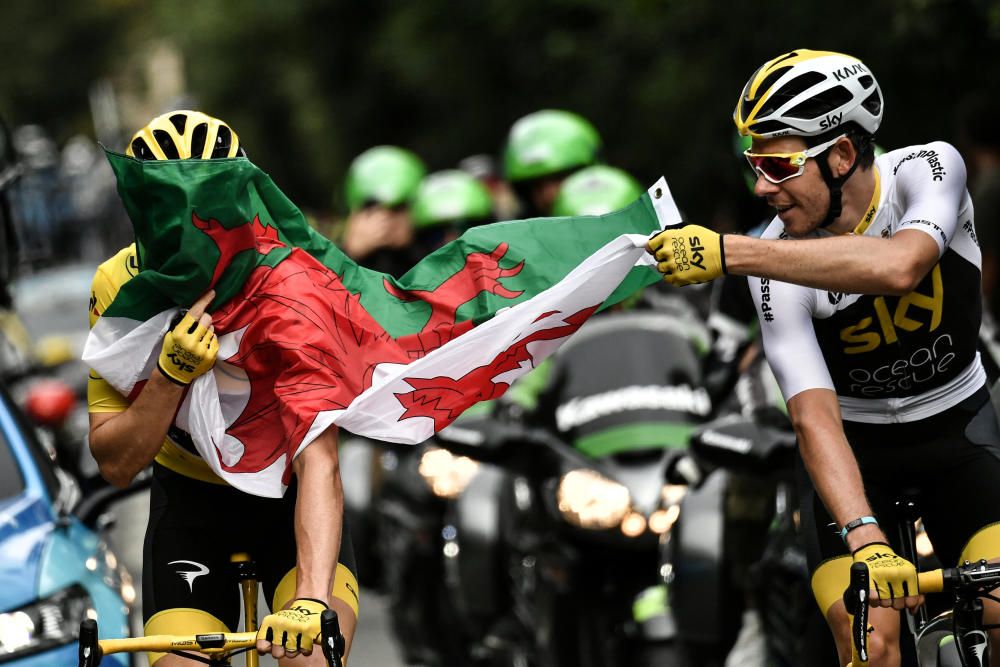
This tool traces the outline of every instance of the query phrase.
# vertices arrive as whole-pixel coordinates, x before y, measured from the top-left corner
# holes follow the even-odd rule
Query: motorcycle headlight
[[[661,491],[662,506],[650,515],[648,520],[649,530],[661,536],[667,534],[679,518],[680,510],[680,504],[687,492],[687,485],[664,485]]]
[[[0,614],[0,662],[19,656],[35,653],[76,641],[78,629],[83,619],[95,617],[95,613],[90,597],[82,586],[75,584],[45,599],[39,600],[19,609]]]
[[[629,492],[624,486],[590,470],[581,469],[568,472],[561,478],[557,491],[557,499],[559,510],[567,521],[582,528],[595,529],[607,529],[619,526],[629,511],[631,504]]]
[[[462,493],[478,470],[479,463],[467,457],[456,456],[446,450],[437,448],[429,448],[422,454],[418,468],[419,472],[435,495],[444,498],[453,498]]]

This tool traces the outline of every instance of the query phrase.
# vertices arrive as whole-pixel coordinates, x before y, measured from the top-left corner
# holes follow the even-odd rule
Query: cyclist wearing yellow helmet
[[[330,429],[297,456],[293,464],[296,479],[281,500],[246,495],[223,482],[198,455],[189,435],[172,422],[190,382],[213,367],[218,347],[209,313],[205,312],[214,292],[202,297],[173,330],[165,335],[157,369],[135,396],[123,397],[92,370],[88,390],[91,417],[90,448],[104,476],[115,485],[125,486],[151,462],[153,473],[149,519],[144,547],[143,610],[146,634],[183,634],[234,631],[240,615],[240,595],[230,569],[230,557],[237,552],[248,552],[256,563],[258,576],[273,613],[263,619],[257,648],[296,665],[326,664],[320,651],[299,655],[296,636],[301,633],[304,648],[319,632],[319,614],[326,605],[336,610],[349,648],[358,616],[357,580],[349,534],[343,523],[343,501],[338,469],[336,429]],[[173,111],[155,118],[133,136],[126,153],[140,160],[233,158],[245,156],[237,135],[226,123],[196,111]],[[93,281],[90,309],[91,327],[112,302],[122,285],[140,272],[141,262],[134,243],[100,265]],[[199,664],[175,655],[152,654],[149,659],[158,667]]]
[[[685,284],[710,280],[726,272],[748,275],[759,318],[766,355],[780,383],[799,440],[802,519],[815,595],[837,638],[842,665],[851,657],[848,617],[841,599],[852,560],[869,564],[876,606],[911,609],[920,603],[913,564],[896,555],[895,499],[914,491],[936,553],[944,564],[1000,556],[1000,492],[1000,433],[977,346],[981,317],[980,256],[962,156],[948,143],[934,142],[874,155],[873,136],[882,121],[883,96],[872,72],[859,59],[838,53],[798,50],[766,62],[748,80],[733,114],[738,130],[753,139],[745,155],[756,177],[755,192],[778,211],[760,239],[719,234],[693,224],[659,234],[649,244],[668,283]],[[898,615],[889,609],[874,609],[871,665],[899,665]],[[987,601],[987,624],[1000,620],[995,603]]]

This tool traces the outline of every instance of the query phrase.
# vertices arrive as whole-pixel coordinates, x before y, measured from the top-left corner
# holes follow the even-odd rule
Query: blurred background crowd
[[[740,89],[755,66],[792,48],[830,49],[858,56],[876,73],[885,97],[885,118],[877,142],[887,149],[941,139],[955,144],[966,159],[983,257],[984,296],[994,316],[1000,315],[1000,137],[996,114],[1000,77],[1000,3],[992,0],[887,0],[769,4],[622,0],[345,1],[321,0],[96,0],[52,5],[25,0],[5,0],[1,7],[0,78],[0,365],[15,400],[51,432],[45,450],[71,467],[88,492],[99,486],[81,441],[86,431],[85,376],[78,359],[86,333],[85,305],[95,265],[133,240],[102,146],[122,153],[133,132],[157,115],[173,109],[198,109],[226,121],[237,131],[250,159],[266,171],[317,227],[359,263],[400,276],[425,255],[473,225],[528,216],[599,214],[627,205],[663,174],[686,219],[724,232],[745,232],[767,218],[766,206],[752,196],[752,184],[730,116]],[[72,393],[19,383],[41,367],[66,381]],[[362,571],[363,585],[392,578],[371,555],[372,571]],[[357,466],[398,466],[376,449]],[[127,603],[137,595],[127,578],[118,580]],[[130,529],[134,549],[144,522],[140,517]],[[356,536],[362,556],[376,537]],[[95,502],[87,517],[94,523],[101,507]]]
[[[744,166],[734,156],[731,111],[741,86],[755,65],[793,47],[828,48],[858,55],[876,72],[885,89],[886,117],[877,141],[888,148],[942,138],[960,145],[973,173],[972,185],[986,187],[1000,142],[993,124],[992,94],[1000,80],[995,64],[1000,43],[1000,6],[986,0],[892,0],[885,2],[798,3],[776,10],[756,3],[741,3],[557,0],[540,4],[516,1],[334,2],[310,0],[289,3],[102,0],[68,5],[57,13],[28,0],[12,0],[3,6],[5,64],[0,67],[0,110],[12,130],[4,159],[15,149],[23,175],[15,200],[24,250],[19,261],[34,265],[75,253],[94,259],[124,244],[129,231],[114,200],[114,188],[95,141],[117,151],[151,117],[173,108],[199,108],[232,124],[252,158],[323,228],[339,238],[350,197],[344,183],[351,160],[373,145],[391,144],[412,151],[430,171],[461,166],[502,194],[502,149],[513,121],[544,107],[571,110],[586,119],[600,135],[599,161],[625,169],[644,186],[664,174],[689,219],[725,230],[757,223],[761,214],[741,186]],[[516,214],[503,195],[496,206],[500,217]]]

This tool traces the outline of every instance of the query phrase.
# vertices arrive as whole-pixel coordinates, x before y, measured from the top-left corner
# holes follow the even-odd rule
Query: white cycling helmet
[[[787,135],[812,136],[824,134],[852,121],[869,134],[874,134],[881,122],[883,110],[882,94],[876,80],[865,65],[858,58],[834,52],[800,49],[780,56],[764,64],[750,78],[744,88],[733,114],[735,124],[742,135],[765,139]]]

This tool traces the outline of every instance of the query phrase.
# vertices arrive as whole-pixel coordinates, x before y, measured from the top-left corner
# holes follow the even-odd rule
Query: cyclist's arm
[[[298,481],[298,488],[294,515],[297,559],[296,599],[310,598],[322,601],[329,606],[336,564],[340,548],[344,499],[339,467],[337,429],[332,425],[295,457],[292,467]]]
[[[930,236],[920,231],[910,229],[901,231],[889,239],[850,235],[818,239],[786,240],[764,240],[735,235],[725,236],[726,267],[728,273],[769,278],[825,290],[857,294],[882,294],[903,295],[912,291],[939,260],[938,246]]]
[[[839,405],[835,392],[825,389],[810,389],[794,395],[787,403],[788,411],[798,439],[800,453],[817,493],[837,525],[842,526],[857,518],[873,514],[865,495],[861,474],[852,450],[844,434]],[[848,548],[852,551],[873,541],[886,541],[885,536],[876,525],[865,525],[847,533]]]
[[[841,525],[859,517],[871,515],[857,464],[843,431],[840,409],[831,376],[816,337],[812,319],[817,297],[816,290],[773,280],[752,278],[747,280],[758,311],[765,354],[787,402],[790,417],[797,434],[801,456],[820,497],[833,518]],[[870,537],[866,526],[851,532],[851,538]]]
[[[110,483],[118,487],[126,487],[138,473],[152,462],[162,445],[183,396],[183,388],[165,378],[158,369],[154,369],[149,380],[142,389],[136,399],[122,412],[91,412],[89,442],[91,452],[98,464],[102,476]]]
[[[88,381],[88,399],[90,415],[89,446],[103,477],[114,486],[125,487],[144,468],[152,462],[161,446],[183,395],[182,388],[166,379],[158,370],[154,370],[149,380],[141,390],[135,401],[131,403],[98,374],[91,370]],[[120,288],[133,275],[127,268],[134,259],[134,252],[126,248],[97,268],[92,284],[89,312],[89,322],[91,329],[114,300]]]

